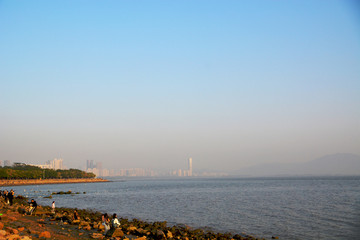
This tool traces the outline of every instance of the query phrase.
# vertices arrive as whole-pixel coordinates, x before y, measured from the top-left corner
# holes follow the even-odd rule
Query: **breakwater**
[[[7,180],[1,179],[0,182],[0,186],[10,186],[29,185],[33,185],[52,184],[60,184],[79,183],[83,183],[104,182],[109,182],[108,180],[99,178],[71,178],[69,179],[5,179]]]

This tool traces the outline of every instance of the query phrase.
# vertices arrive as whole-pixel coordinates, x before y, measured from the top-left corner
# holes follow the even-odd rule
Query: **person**
[[[55,214],[55,201],[53,201],[52,204],[51,209],[52,207],[51,213],[54,214]]]
[[[115,229],[119,227],[120,225],[120,223],[117,217],[117,214],[115,213],[114,212],[113,217],[111,221],[111,228]]]
[[[37,207],[37,204],[35,200],[33,199],[32,198],[30,203],[29,201],[29,205],[30,209],[29,207],[29,213],[28,211],[29,215],[32,215],[35,211]]]
[[[78,213],[75,209],[74,212],[73,216],[74,220],[80,220],[80,218]]]
[[[14,205],[13,204],[14,195],[14,191],[12,188],[8,194],[8,198],[10,206]]]
[[[6,191],[5,189],[3,193],[4,195],[4,199],[6,204],[9,204],[8,193],[7,189]]]
[[[104,235],[105,236],[107,232],[108,232],[110,228],[109,223],[109,217],[107,213],[106,213],[102,215],[102,226],[103,224],[105,228]]]

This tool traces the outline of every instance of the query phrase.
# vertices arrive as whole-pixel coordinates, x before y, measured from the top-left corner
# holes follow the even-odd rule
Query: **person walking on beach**
[[[118,228],[120,225],[120,223],[117,217],[117,214],[115,213],[114,212],[113,217],[111,221],[111,228],[114,229]]]
[[[52,207],[51,213],[54,214],[55,214],[55,201],[53,201],[52,204],[51,209]]]

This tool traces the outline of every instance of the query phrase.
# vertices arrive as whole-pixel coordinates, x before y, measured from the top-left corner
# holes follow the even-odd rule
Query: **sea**
[[[110,213],[117,213],[119,217],[142,220],[151,222],[160,221],[166,221],[170,225],[186,225],[193,228],[200,228],[211,231],[237,233],[243,233],[260,238],[270,239],[275,236],[281,239],[360,239],[360,176],[348,177],[299,177],[265,178],[177,178],[171,179],[143,178],[112,178],[111,182],[101,183],[18,186],[10,187],[18,194],[33,198],[41,205],[50,205],[54,199],[57,207],[70,207]],[[67,195],[53,195],[52,199],[44,198],[53,192],[70,191],[79,194]]]

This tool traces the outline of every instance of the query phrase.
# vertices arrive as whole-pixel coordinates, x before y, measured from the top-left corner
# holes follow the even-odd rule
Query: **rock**
[[[39,238],[51,238],[51,236],[50,232],[46,231],[42,232],[41,232],[39,236]]]
[[[89,225],[89,223],[85,221],[81,221],[79,225],[80,226],[85,226]]]
[[[10,216],[7,218],[11,221],[17,221],[17,218],[13,217],[14,216]]]
[[[167,234],[167,238],[173,238],[173,235],[171,231],[168,231]]]
[[[94,239],[102,239],[105,237],[100,233],[92,233],[91,238]]]
[[[6,231],[10,233],[11,234],[18,234],[18,230],[14,229],[10,227],[6,227]]]
[[[21,235],[20,240],[31,240],[33,239],[28,236],[22,236]]]
[[[116,228],[113,234],[112,233],[112,237],[118,237],[122,238],[124,235],[123,231],[119,228]]]
[[[142,237],[137,238],[134,240],[144,240],[148,239],[144,236]]]
[[[164,232],[160,230],[157,230],[156,233],[157,239],[166,239],[166,237]]]
[[[5,230],[0,230],[0,236],[5,236],[7,233]]]
[[[75,220],[71,222],[73,223],[71,224],[80,224],[80,220]]]
[[[136,227],[132,226],[131,226],[126,230],[131,231],[136,231],[138,229]]]
[[[91,230],[91,226],[89,225],[85,226],[84,225],[83,229],[89,231]]]
[[[10,235],[5,238],[8,240],[19,240],[20,238],[20,236],[16,234],[12,235]]]
[[[21,214],[25,214],[26,212],[25,208],[21,207],[18,207],[17,211]]]
[[[99,231],[100,230],[104,230],[105,229],[104,225],[100,223],[98,226]]]
[[[20,240],[31,240],[33,239],[28,236],[22,236],[21,235]]]

